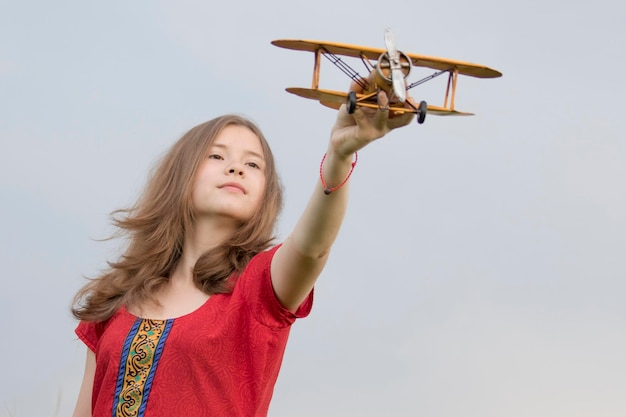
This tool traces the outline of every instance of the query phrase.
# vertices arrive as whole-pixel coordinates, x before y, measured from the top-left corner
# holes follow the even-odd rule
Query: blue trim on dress
[[[137,333],[141,323],[143,319],[137,318],[134,323],[130,330],[124,343],[120,359],[120,364],[118,372],[118,377],[116,383],[112,412],[112,416],[115,417],[117,416],[117,408],[119,400],[119,396],[122,388],[125,376],[126,360],[128,356],[132,341]]]

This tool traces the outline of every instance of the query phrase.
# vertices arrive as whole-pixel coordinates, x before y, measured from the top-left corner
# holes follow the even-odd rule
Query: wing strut
[[[444,73],[449,72],[453,70],[453,68],[443,70],[436,72],[429,76],[423,78],[415,82],[414,82],[407,86],[407,90],[422,84],[435,78],[443,74]]]
[[[367,89],[368,85],[367,81],[361,76],[353,69],[340,58],[323,47],[321,47],[322,52],[324,56],[328,59],[345,74],[353,80],[357,84],[365,90]]]
[[[450,71],[444,102],[444,107],[454,110],[454,105],[457,81],[458,76],[459,72],[457,68],[456,70]],[[448,100],[450,97],[450,103],[448,107]]]

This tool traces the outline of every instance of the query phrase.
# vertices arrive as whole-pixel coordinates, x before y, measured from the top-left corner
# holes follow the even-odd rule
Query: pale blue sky
[[[254,2],[150,1],[93,3],[62,1],[0,2],[0,158],[2,289],[0,293],[0,323],[5,339],[0,345],[0,416],[53,416],[60,391],[60,415],[70,414],[81,378],[84,347],[75,338],[68,304],[85,276],[94,276],[116,253],[116,242],[96,243],[111,232],[107,213],[132,203],[157,157],[189,127],[224,113],[239,112],[259,122],[276,154],[287,197],[278,232],[283,238],[297,219],[314,184],[334,116],[332,110],[283,92],[285,87],[309,87],[313,60],[311,54],[274,48],[269,41],[281,38],[316,39],[383,47],[383,28],[392,27],[400,50],[481,63],[505,73],[496,80],[460,79],[456,108],[477,113],[472,118],[427,118],[425,125],[411,125],[362,151],[353,177],[351,208],[328,266],[320,280],[312,316],[295,324],[269,416],[394,416],[489,417],[626,416],[626,258],[626,125],[621,101],[626,89],[619,70],[626,64],[622,45],[626,7],[618,0],[497,2],[487,0],[422,3],[362,1]],[[445,79],[412,90],[413,97],[441,104]],[[327,62],[323,62],[322,84],[340,90],[350,81]]]

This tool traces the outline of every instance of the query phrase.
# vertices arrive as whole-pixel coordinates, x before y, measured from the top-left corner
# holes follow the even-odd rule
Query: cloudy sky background
[[[194,125],[230,111],[247,115],[259,123],[273,146],[286,190],[286,204],[277,233],[284,238],[296,221],[317,178],[319,164],[335,116],[332,110],[283,92],[287,86],[310,86],[312,54],[275,48],[269,41],[281,38],[317,39],[383,47],[383,28],[392,27],[401,50],[476,62],[500,70],[505,75],[498,80],[461,79],[455,107],[477,113],[471,118],[427,118],[425,125],[413,124],[362,151],[353,177],[351,207],[328,266],[319,282],[312,316],[295,324],[269,415],[274,417],[405,416],[478,417],[626,416],[626,215],[626,124],[623,120],[625,4],[616,0],[499,2],[488,0],[435,2],[381,1],[253,2],[163,1],[105,2],[1,0],[0,5],[0,215],[2,275],[0,293],[0,416],[41,417],[71,414],[81,378],[85,347],[75,339],[69,305],[75,291],[117,254],[118,242],[96,242],[112,232],[107,214],[134,201],[152,164],[177,138]],[[412,90],[412,96],[438,105],[443,101],[444,78]],[[322,65],[322,86],[342,90],[349,81],[325,59]],[[433,72],[415,70],[412,80]]]

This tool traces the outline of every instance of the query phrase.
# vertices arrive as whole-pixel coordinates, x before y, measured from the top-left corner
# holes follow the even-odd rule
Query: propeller
[[[391,29],[387,28],[385,30],[385,43],[389,60],[391,73],[390,71],[393,90],[398,100],[405,103],[406,97],[406,90],[405,83],[400,61],[400,54],[396,48],[395,43]]]

